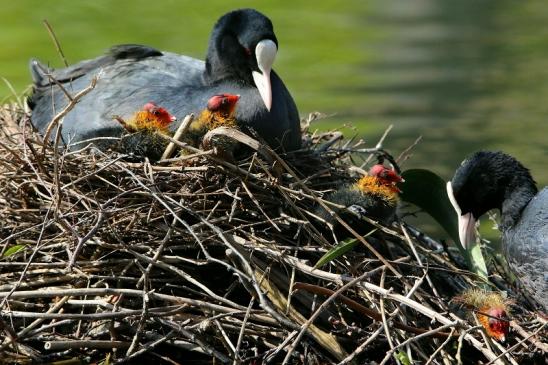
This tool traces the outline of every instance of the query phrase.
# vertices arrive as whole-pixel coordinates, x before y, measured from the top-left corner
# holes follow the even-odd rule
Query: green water
[[[349,134],[356,133],[373,146],[388,124],[395,125],[384,146],[397,154],[422,134],[423,138],[404,167],[428,167],[447,179],[465,156],[476,149],[501,149],[514,155],[531,169],[540,186],[548,185],[548,120],[548,9],[544,1],[477,0],[404,0],[304,1],[300,0],[268,2],[234,1],[57,1],[3,0],[2,5],[2,24],[0,28],[0,75],[9,80],[17,92],[23,90],[30,82],[27,67],[28,58],[35,57],[59,67],[62,63],[42,23],[46,18],[54,28],[69,63],[96,56],[115,43],[142,43],[200,58],[204,56],[211,27],[219,16],[230,9],[253,6],[268,15],[273,21],[280,45],[280,51],[275,67],[294,96],[302,115],[316,110],[337,115],[317,125],[325,129],[350,122],[356,129],[345,129]],[[0,82],[0,98],[10,96],[9,88]]]

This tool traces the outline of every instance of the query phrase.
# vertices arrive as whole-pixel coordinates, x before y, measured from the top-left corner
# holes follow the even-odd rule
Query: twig
[[[241,364],[240,363],[240,359],[239,352],[240,348],[244,335],[245,328],[247,324],[247,322],[249,318],[250,311],[253,306],[254,302],[254,298],[251,298],[249,303],[248,308],[244,317],[238,337],[236,347],[234,353],[234,360],[233,365]]]
[[[133,359],[153,349],[164,342],[169,341],[177,335],[176,331],[172,330],[166,335],[162,337],[158,335],[156,339],[148,343],[143,344],[140,349],[134,352],[130,355],[116,361],[116,363],[123,363]],[[190,351],[195,350],[196,346],[188,343]]]
[[[52,129],[57,126],[62,118],[72,110],[80,99],[87,94],[92,91],[95,87],[101,71],[100,71],[98,75],[94,76],[91,81],[89,86],[88,86],[76,94],[63,110],[54,116],[54,117],[50,122],[47,127],[43,137],[44,145],[42,149],[42,155],[44,155],[46,150]]]
[[[204,293],[208,295],[212,298],[220,302],[240,310],[245,310],[246,308],[232,301],[222,297],[216,294],[210,289],[203,284],[198,280],[183,270],[176,267],[153,259],[129,249],[125,249],[124,251],[129,252],[137,258],[147,263],[172,272],[178,275],[185,280],[201,289]]]
[[[12,298],[49,298],[59,296],[72,296],[95,295],[121,295],[141,297],[143,291],[134,289],[110,288],[54,289],[53,288],[46,290],[19,291],[13,292],[0,292],[0,298],[4,298],[8,296]],[[149,293],[150,298],[177,303],[186,304],[200,308],[224,313],[234,312],[235,313],[242,313],[240,309],[235,309],[203,301],[187,298],[157,293]],[[29,318],[59,318],[54,315],[46,315],[42,313],[31,313],[12,311],[6,311],[3,315],[8,315],[16,317]],[[69,313],[65,313],[66,318],[77,318],[78,316]],[[133,310],[126,313],[140,313],[140,310]],[[108,318],[109,313],[105,314],[100,313],[97,317],[104,315]],[[90,319],[95,316],[90,314]],[[151,311],[156,310],[151,307]],[[257,318],[253,313],[253,318]]]
[[[463,342],[464,338],[471,332],[473,331],[481,328],[481,326],[474,326],[462,332],[461,333],[458,340],[458,345],[456,354],[456,358],[458,363],[458,365],[462,365],[462,358],[461,358]]]
[[[401,152],[399,156],[395,159],[398,163],[402,163],[406,158],[406,155],[419,143],[422,138],[422,136],[420,136],[416,138],[416,139],[411,145]]]
[[[349,282],[344,285],[335,292],[316,309],[306,322],[302,325],[297,337],[292,344],[288,350],[286,355],[282,363],[284,365],[288,362],[296,347],[306,332],[308,328],[327,306],[346,290],[350,288],[362,280],[367,276],[367,272]],[[294,288],[297,288],[296,284]]]
[[[54,351],[72,349],[88,348],[93,349],[105,349],[126,348],[131,344],[129,342],[121,341],[114,341],[92,340],[84,340],[80,341],[70,340],[62,340],[60,341],[47,341],[44,345],[44,349],[50,351]]]
[[[161,319],[158,319],[159,322],[164,324],[170,327],[179,333],[183,334],[186,338],[200,346],[204,350],[206,354],[213,356],[223,363],[229,363],[231,362],[230,358],[216,350],[206,342],[202,340],[197,336],[193,333],[183,328],[178,324],[173,322]]]
[[[337,364],[340,365],[345,365],[351,363],[357,355],[364,351],[366,347],[374,341],[383,330],[383,326],[382,325],[368,337],[367,340],[360,344],[354,351],[354,352]]]
[[[65,67],[69,67],[69,65],[66,59],[59,42],[52,28],[49,23],[46,19],[45,20],[44,18],[43,23],[47,30],[55,46],[57,51],[61,58],[65,66]]]
[[[375,310],[368,308],[349,298],[343,295],[338,295],[339,299],[351,308],[374,320],[382,323],[383,319],[381,313]],[[332,290],[314,285],[298,282],[293,286],[297,289],[303,289],[313,293],[329,296],[331,297],[335,294]],[[419,334],[423,334],[430,331],[426,329],[413,327],[397,321],[393,321],[392,324],[395,328],[409,332]],[[442,332],[435,332],[434,337],[445,338],[450,334]]]
[[[492,364],[497,361],[502,357],[508,354],[523,343],[539,333],[540,333],[540,331],[546,327],[546,323],[543,324],[543,325],[538,328],[535,332],[531,334],[527,337],[523,339],[522,339],[515,344],[509,348],[507,349],[495,358],[490,360],[486,365],[488,365]]]
[[[384,332],[385,332],[385,336],[388,342],[390,349],[384,359],[382,360],[380,365],[384,365],[389,358],[393,354],[395,348],[392,339],[392,337],[386,317],[386,314],[384,302],[384,298],[385,297],[381,296],[379,303],[381,318],[382,323]],[[386,275],[386,271],[384,268],[382,271],[380,285],[381,288],[384,288],[384,284]],[[398,365],[400,365],[399,361],[395,356],[394,359]]]
[[[438,347],[430,356],[428,360],[425,364],[426,365],[427,365],[434,361],[435,358],[439,352],[443,350],[443,349],[449,342],[454,334],[455,330],[455,328],[451,328],[450,336],[448,336],[446,340],[439,346]],[[445,325],[448,326],[450,325]]]
[[[173,137],[174,141],[180,141],[182,135],[186,133],[192,122],[194,118],[194,114],[190,114],[184,117],[182,122],[179,126]],[[160,160],[165,160],[171,157],[175,148],[175,143],[172,141],[170,141],[163,153]]]
[[[438,351],[446,344],[451,340],[455,331],[455,327],[459,325],[458,321],[454,321],[453,323],[450,323],[431,330],[410,338],[392,348],[387,354],[383,360],[383,363],[398,349],[426,337],[433,336],[437,333],[449,328],[451,329],[451,331],[446,338],[442,346],[437,349],[431,356],[432,359]]]
[[[236,349],[232,342],[226,333],[226,332],[219,321],[220,320],[214,319],[213,322],[217,327],[217,328],[221,334],[221,338],[226,349],[231,353],[233,358],[235,359],[237,358]]]
[[[138,343],[143,331],[148,317],[149,301],[148,288],[148,284],[146,280],[148,277],[148,273],[144,272],[145,279],[145,284],[143,285],[142,306],[142,312],[138,323],[137,328],[133,337],[130,345],[126,352],[125,356],[128,357],[134,352],[138,345]]]
[[[529,333],[524,330],[523,327],[514,321],[510,321],[510,326],[519,333],[519,335],[525,338],[535,346],[545,353],[548,354],[548,344],[537,339]],[[546,322],[544,322],[541,327],[546,325]]]
[[[429,275],[428,274],[428,268],[424,267],[424,266],[420,257],[418,254],[414,244],[409,235],[404,225],[400,223],[400,227],[409,246],[417,262],[421,268],[422,268],[427,281],[432,291],[437,298],[440,298],[440,302],[441,301],[441,297],[438,292]]]

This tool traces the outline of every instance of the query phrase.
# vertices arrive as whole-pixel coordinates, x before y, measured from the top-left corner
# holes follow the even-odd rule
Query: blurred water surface
[[[66,0],[38,1],[3,1],[0,31],[0,75],[9,80],[17,92],[23,90],[30,82],[27,66],[29,58],[36,57],[58,68],[62,63],[42,23],[45,18],[53,25],[69,63],[97,56],[112,44],[139,43],[200,58],[204,57],[210,30],[218,17],[229,10],[240,7],[255,7],[272,19],[281,46],[275,68],[293,94],[302,115],[318,110],[336,115],[318,125],[325,129],[348,122],[356,128],[344,130],[349,134],[355,133],[374,145],[388,124],[395,125],[384,147],[397,154],[422,134],[423,138],[403,167],[427,167],[447,179],[465,156],[476,149],[500,149],[512,154],[530,168],[540,186],[548,185],[548,121],[548,9],[543,1],[476,0],[372,0],[322,1],[286,0],[273,2],[229,1],[182,1],[100,0],[81,2]],[[9,87],[0,83],[0,99],[10,95]]]

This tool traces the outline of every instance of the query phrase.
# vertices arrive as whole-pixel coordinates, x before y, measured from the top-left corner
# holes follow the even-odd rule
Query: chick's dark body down
[[[352,185],[348,185],[327,196],[326,200],[347,207],[344,209],[331,209],[360,234],[365,234],[374,227],[361,219],[362,216],[366,216],[383,224],[389,224],[395,219],[396,213],[396,203],[381,198],[370,194],[365,194],[357,189]],[[337,226],[338,224],[337,220],[332,216],[324,208],[318,208],[316,212],[319,217],[331,224]],[[342,226],[338,231],[346,231]],[[346,235],[351,234],[347,231]]]

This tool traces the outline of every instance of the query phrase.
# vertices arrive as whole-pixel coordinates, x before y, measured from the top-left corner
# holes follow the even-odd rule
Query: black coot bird
[[[465,248],[475,241],[475,223],[478,218],[491,209],[499,209],[501,213],[501,221],[499,227],[502,232],[502,242],[509,265],[517,275],[524,286],[546,311],[548,307],[548,188],[538,191],[529,170],[514,158],[501,152],[480,151],[475,153],[465,160],[457,170],[451,182],[446,183],[449,197],[458,214],[460,240]]]
[[[185,56],[156,50],[143,45],[128,45],[114,46],[106,55],[62,69],[50,70],[35,60],[31,60],[30,67],[34,83],[34,91],[29,102],[32,112],[32,123],[43,133],[54,116],[68,104],[68,98],[57,84],[61,84],[72,96],[89,85],[93,77],[100,73],[96,87],[79,101],[72,111],[64,117],[62,135],[64,143],[84,147],[81,142],[91,138],[122,135],[123,128],[112,118],[113,114],[127,119],[145,103],[151,101],[169,110],[179,121],[169,127],[175,131],[185,115],[192,113],[198,114],[212,95],[227,93],[241,95],[236,117],[243,128],[250,127],[272,147],[287,150],[297,150],[301,142],[299,117],[296,105],[281,79],[271,68],[279,47],[271,21],[264,15],[252,9],[241,9],[227,13],[218,20],[213,29],[205,62]]]

